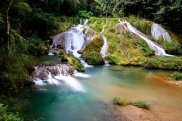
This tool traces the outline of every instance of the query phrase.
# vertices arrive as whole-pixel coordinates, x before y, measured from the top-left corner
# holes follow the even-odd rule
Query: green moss
[[[146,42],[136,35],[126,31],[121,34],[117,28],[118,24],[119,23],[118,18],[107,18],[107,23],[105,27],[105,31],[104,33],[108,41],[108,55],[106,58],[109,62],[109,63],[121,65],[128,65],[143,66],[147,68],[167,69],[180,70],[182,68],[180,58],[162,57],[150,58],[154,55],[154,51],[150,49]],[[151,39],[151,27],[153,22],[145,19],[134,16],[131,16],[126,18],[121,18],[128,20],[134,26],[139,30],[145,34]],[[97,35],[96,39],[90,44],[86,48],[83,52],[85,56],[86,55],[93,52],[100,52],[101,48],[103,44],[103,41],[100,35]],[[166,43],[165,45],[164,41],[157,41],[157,43],[159,43],[163,46],[164,46],[168,54],[169,53],[174,53],[180,55],[181,53],[181,45],[176,43],[177,42],[170,43]],[[100,33],[103,27],[106,22],[106,18],[96,18],[91,17],[91,22],[89,22],[89,26],[98,33]],[[92,26],[91,26],[95,21],[97,19],[97,22],[94,27]],[[172,35],[172,39],[174,38],[172,33],[169,34]],[[100,43],[98,42],[102,42],[102,44]]]
[[[139,101],[133,102],[129,101],[126,99],[122,99],[121,97],[117,96],[113,98],[113,103],[117,105],[123,106],[127,105],[131,105],[141,108],[145,109],[149,109],[149,104],[147,102],[143,101]]]
[[[157,57],[153,58],[148,58],[144,63],[144,67],[147,68],[159,69],[174,70],[182,70],[182,58],[180,57]]]
[[[166,48],[166,52],[170,54],[178,55],[182,55],[182,45],[181,45],[178,43],[171,41],[173,42],[166,42],[164,43]]]
[[[182,73],[180,72],[175,72],[171,74],[172,78],[174,78],[176,80],[182,80]]]
[[[84,58],[88,64],[93,65],[98,65],[103,64],[103,60],[100,53],[101,49],[103,45],[103,41],[101,36],[100,34],[96,36],[95,36],[92,42],[86,46],[86,48],[81,52]]]
[[[83,55],[90,54],[88,53],[95,52],[100,52],[103,45],[103,41],[101,35],[99,34],[100,35],[96,35],[90,44],[88,44],[84,50],[82,52]]]
[[[117,96],[113,98],[113,103],[117,105],[128,105],[129,103],[127,99],[123,99],[120,97]]]
[[[144,56],[149,56],[154,55],[154,51],[149,48],[147,44],[147,43],[142,40],[137,40],[139,41],[132,41],[132,44],[134,44],[134,46],[138,47],[141,52],[142,52]]]
[[[81,72],[85,71],[84,70],[84,67],[80,62],[75,56],[72,55],[74,54],[68,54],[64,51],[66,50],[61,50],[59,54],[60,57],[62,61],[69,63],[71,65],[77,70]]]
[[[140,108],[149,109],[149,104],[144,101],[135,101],[137,102],[133,102],[132,105],[133,105]]]
[[[99,65],[103,64],[103,60],[101,55],[100,52],[92,52],[88,54],[84,56],[83,56],[87,63],[91,65]]]

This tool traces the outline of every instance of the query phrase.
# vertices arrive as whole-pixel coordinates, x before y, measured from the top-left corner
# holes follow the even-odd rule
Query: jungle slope
[[[102,30],[104,25],[105,25],[105,29],[104,34],[106,36],[108,43],[108,54],[106,58],[109,62],[109,63],[121,65],[127,65],[142,66],[148,68],[164,69],[171,70],[182,70],[182,59],[180,56],[182,55],[181,42],[181,38],[176,34],[172,32],[166,27],[164,27],[169,33],[171,37],[172,41],[171,42],[167,42],[162,40],[156,41],[153,40],[151,34],[151,27],[153,23],[154,22],[144,19],[133,16],[129,16],[131,17],[123,18],[101,18],[91,17],[89,20],[88,25],[90,29],[96,31],[96,35],[91,43],[87,45],[87,46],[82,52],[83,56],[87,61],[86,57],[94,58],[95,55],[99,55],[102,45],[103,45],[101,41],[103,41],[101,37],[100,33]],[[122,20],[123,19],[127,20],[129,22],[140,31],[143,33],[156,44],[165,49],[165,51],[169,54],[176,55],[171,57],[157,56],[154,55],[154,51],[150,49],[146,42],[139,37],[139,36],[128,31],[123,32],[120,30],[119,21],[118,19]],[[87,62],[91,64],[94,64],[93,63]]]

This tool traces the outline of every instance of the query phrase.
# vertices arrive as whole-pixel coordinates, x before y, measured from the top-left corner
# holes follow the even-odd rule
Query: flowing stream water
[[[120,21],[119,19],[120,24],[127,30],[128,30],[133,33],[137,35],[145,41],[148,45],[155,53],[156,55],[165,56],[173,56],[168,54],[167,54],[164,49],[156,44],[146,37],[143,33],[138,30],[128,22],[126,20]]]
[[[156,74],[167,73],[167,72],[156,70],[146,70],[142,68],[136,67],[130,67],[112,66],[108,67],[102,66],[97,66],[93,68],[87,68],[85,73],[76,73],[69,77],[66,83],[71,83],[73,87],[61,85],[37,86],[32,91],[24,92],[21,96],[24,98],[28,98],[32,102],[32,106],[28,114],[30,119],[40,119],[40,121],[120,121],[124,120],[119,110],[116,109],[112,102],[113,96],[120,96],[129,100],[133,101],[140,100],[144,100],[148,102],[151,106],[151,110],[162,117],[174,121],[181,121],[182,107],[181,103],[182,101],[182,89],[171,85],[162,81],[156,77]],[[79,87],[81,85],[84,91],[80,90],[73,90],[74,86]]]

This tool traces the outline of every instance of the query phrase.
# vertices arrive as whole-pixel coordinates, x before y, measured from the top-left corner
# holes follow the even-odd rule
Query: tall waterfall
[[[89,31],[88,28],[89,29],[86,25],[88,21],[88,19],[84,20],[81,20],[80,18],[80,24],[76,26],[71,28],[69,31],[59,34],[58,35],[54,37],[53,41],[53,45],[55,46],[59,46],[59,45],[63,46],[63,47],[67,53],[71,53],[70,52],[77,58],[78,58],[85,68],[86,67],[93,67],[89,65],[82,59],[84,58],[81,58],[81,54],[78,53],[78,51],[82,50],[90,40],[84,38],[85,36],[83,32],[84,29],[87,29],[87,31]]]
[[[81,92],[85,91],[83,87],[80,82],[76,79],[70,76],[71,74],[75,73],[75,75],[75,76],[88,77],[87,75],[78,73],[78,74],[74,72],[76,71],[70,65],[66,64],[56,64],[58,65],[44,66],[38,66],[33,69],[35,69],[32,74],[32,79],[37,86],[43,86],[50,85],[61,86],[66,85],[70,87],[72,89],[76,91],[81,91]]]
[[[165,41],[169,41],[170,43],[171,39],[171,38],[168,32],[162,27],[158,24],[154,23],[153,24],[151,30],[151,34],[155,41],[156,40],[163,39]]]
[[[127,30],[128,30],[133,33],[137,35],[145,41],[148,45],[155,53],[156,55],[167,56],[173,56],[168,54],[167,54],[164,49],[159,46],[146,37],[145,35],[134,27],[128,22],[126,20],[120,21],[119,19],[120,24]]]
[[[100,33],[103,39],[104,43],[101,49],[101,52],[100,52],[103,58],[105,58],[107,56],[107,52],[108,46],[107,40],[104,34],[104,27],[101,33]]]
[[[108,44],[107,39],[104,34],[105,29],[104,29],[107,23],[107,18],[106,21],[105,25],[104,25],[102,30],[100,34],[104,42],[103,46],[102,47],[100,52],[106,66],[109,66],[109,64],[107,60],[104,58],[107,56],[108,50]]]

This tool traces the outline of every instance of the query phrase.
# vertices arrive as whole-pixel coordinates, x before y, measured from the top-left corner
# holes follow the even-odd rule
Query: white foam
[[[90,75],[82,73],[77,72],[77,73],[72,74],[77,77],[88,78],[90,77]]]
[[[70,76],[66,76],[58,75],[60,76],[55,76],[56,79],[64,81],[66,84],[76,91],[79,91],[84,92],[85,91],[83,87],[79,82],[79,81],[69,75]]]

